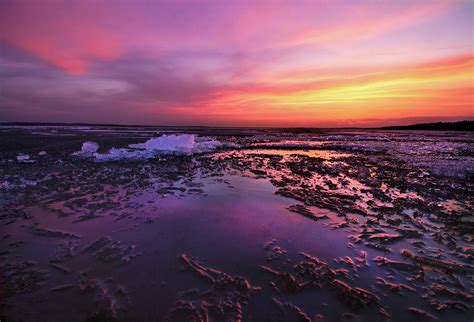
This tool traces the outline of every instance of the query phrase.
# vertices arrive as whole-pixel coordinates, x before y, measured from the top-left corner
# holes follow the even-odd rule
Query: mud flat
[[[18,126],[0,128],[0,320],[7,321],[341,321],[472,321],[474,300],[474,208],[474,135],[469,132],[344,131],[297,131],[248,129],[242,130],[167,128],[48,127],[34,128]]]

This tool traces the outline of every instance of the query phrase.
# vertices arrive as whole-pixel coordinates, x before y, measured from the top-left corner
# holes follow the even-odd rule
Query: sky
[[[474,51],[474,0],[364,0],[226,1],[62,0],[0,0],[0,121],[113,123],[122,124],[167,125],[319,127],[358,127],[474,119],[473,55]]]

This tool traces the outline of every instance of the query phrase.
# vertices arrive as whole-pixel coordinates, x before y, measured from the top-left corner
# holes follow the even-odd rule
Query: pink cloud
[[[6,14],[2,15],[0,26],[3,32],[4,41],[16,47],[36,55],[48,63],[72,74],[82,74],[86,72],[90,60],[108,60],[117,58],[120,54],[120,47],[116,35],[103,27],[89,15],[90,11],[82,7],[74,6],[67,6],[67,3],[62,3],[59,7],[49,6],[50,2],[32,3],[24,2],[17,5],[6,6]]]

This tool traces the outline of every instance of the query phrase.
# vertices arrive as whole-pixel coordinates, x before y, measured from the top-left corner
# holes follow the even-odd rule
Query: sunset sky
[[[0,0],[0,121],[75,122],[169,125],[272,126],[376,126],[474,118],[473,48],[474,2],[469,0],[325,1],[217,1],[106,1]]]

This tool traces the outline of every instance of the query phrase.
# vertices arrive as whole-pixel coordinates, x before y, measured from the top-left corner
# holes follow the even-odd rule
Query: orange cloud
[[[469,54],[421,64],[399,66],[380,70],[343,69],[321,73],[313,72],[313,76],[308,72],[301,73],[287,74],[275,78],[264,84],[255,84],[214,92],[214,99],[203,103],[204,107],[194,113],[211,115],[218,118],[233,117],[243,121],[254,119],[284,123],[289,121],[298,123],[310,120],[331,120],[390,117],[395,118],[417,115],[432,116],[473,115],[473,89],[472,74],[474,63],[473,53]]]

